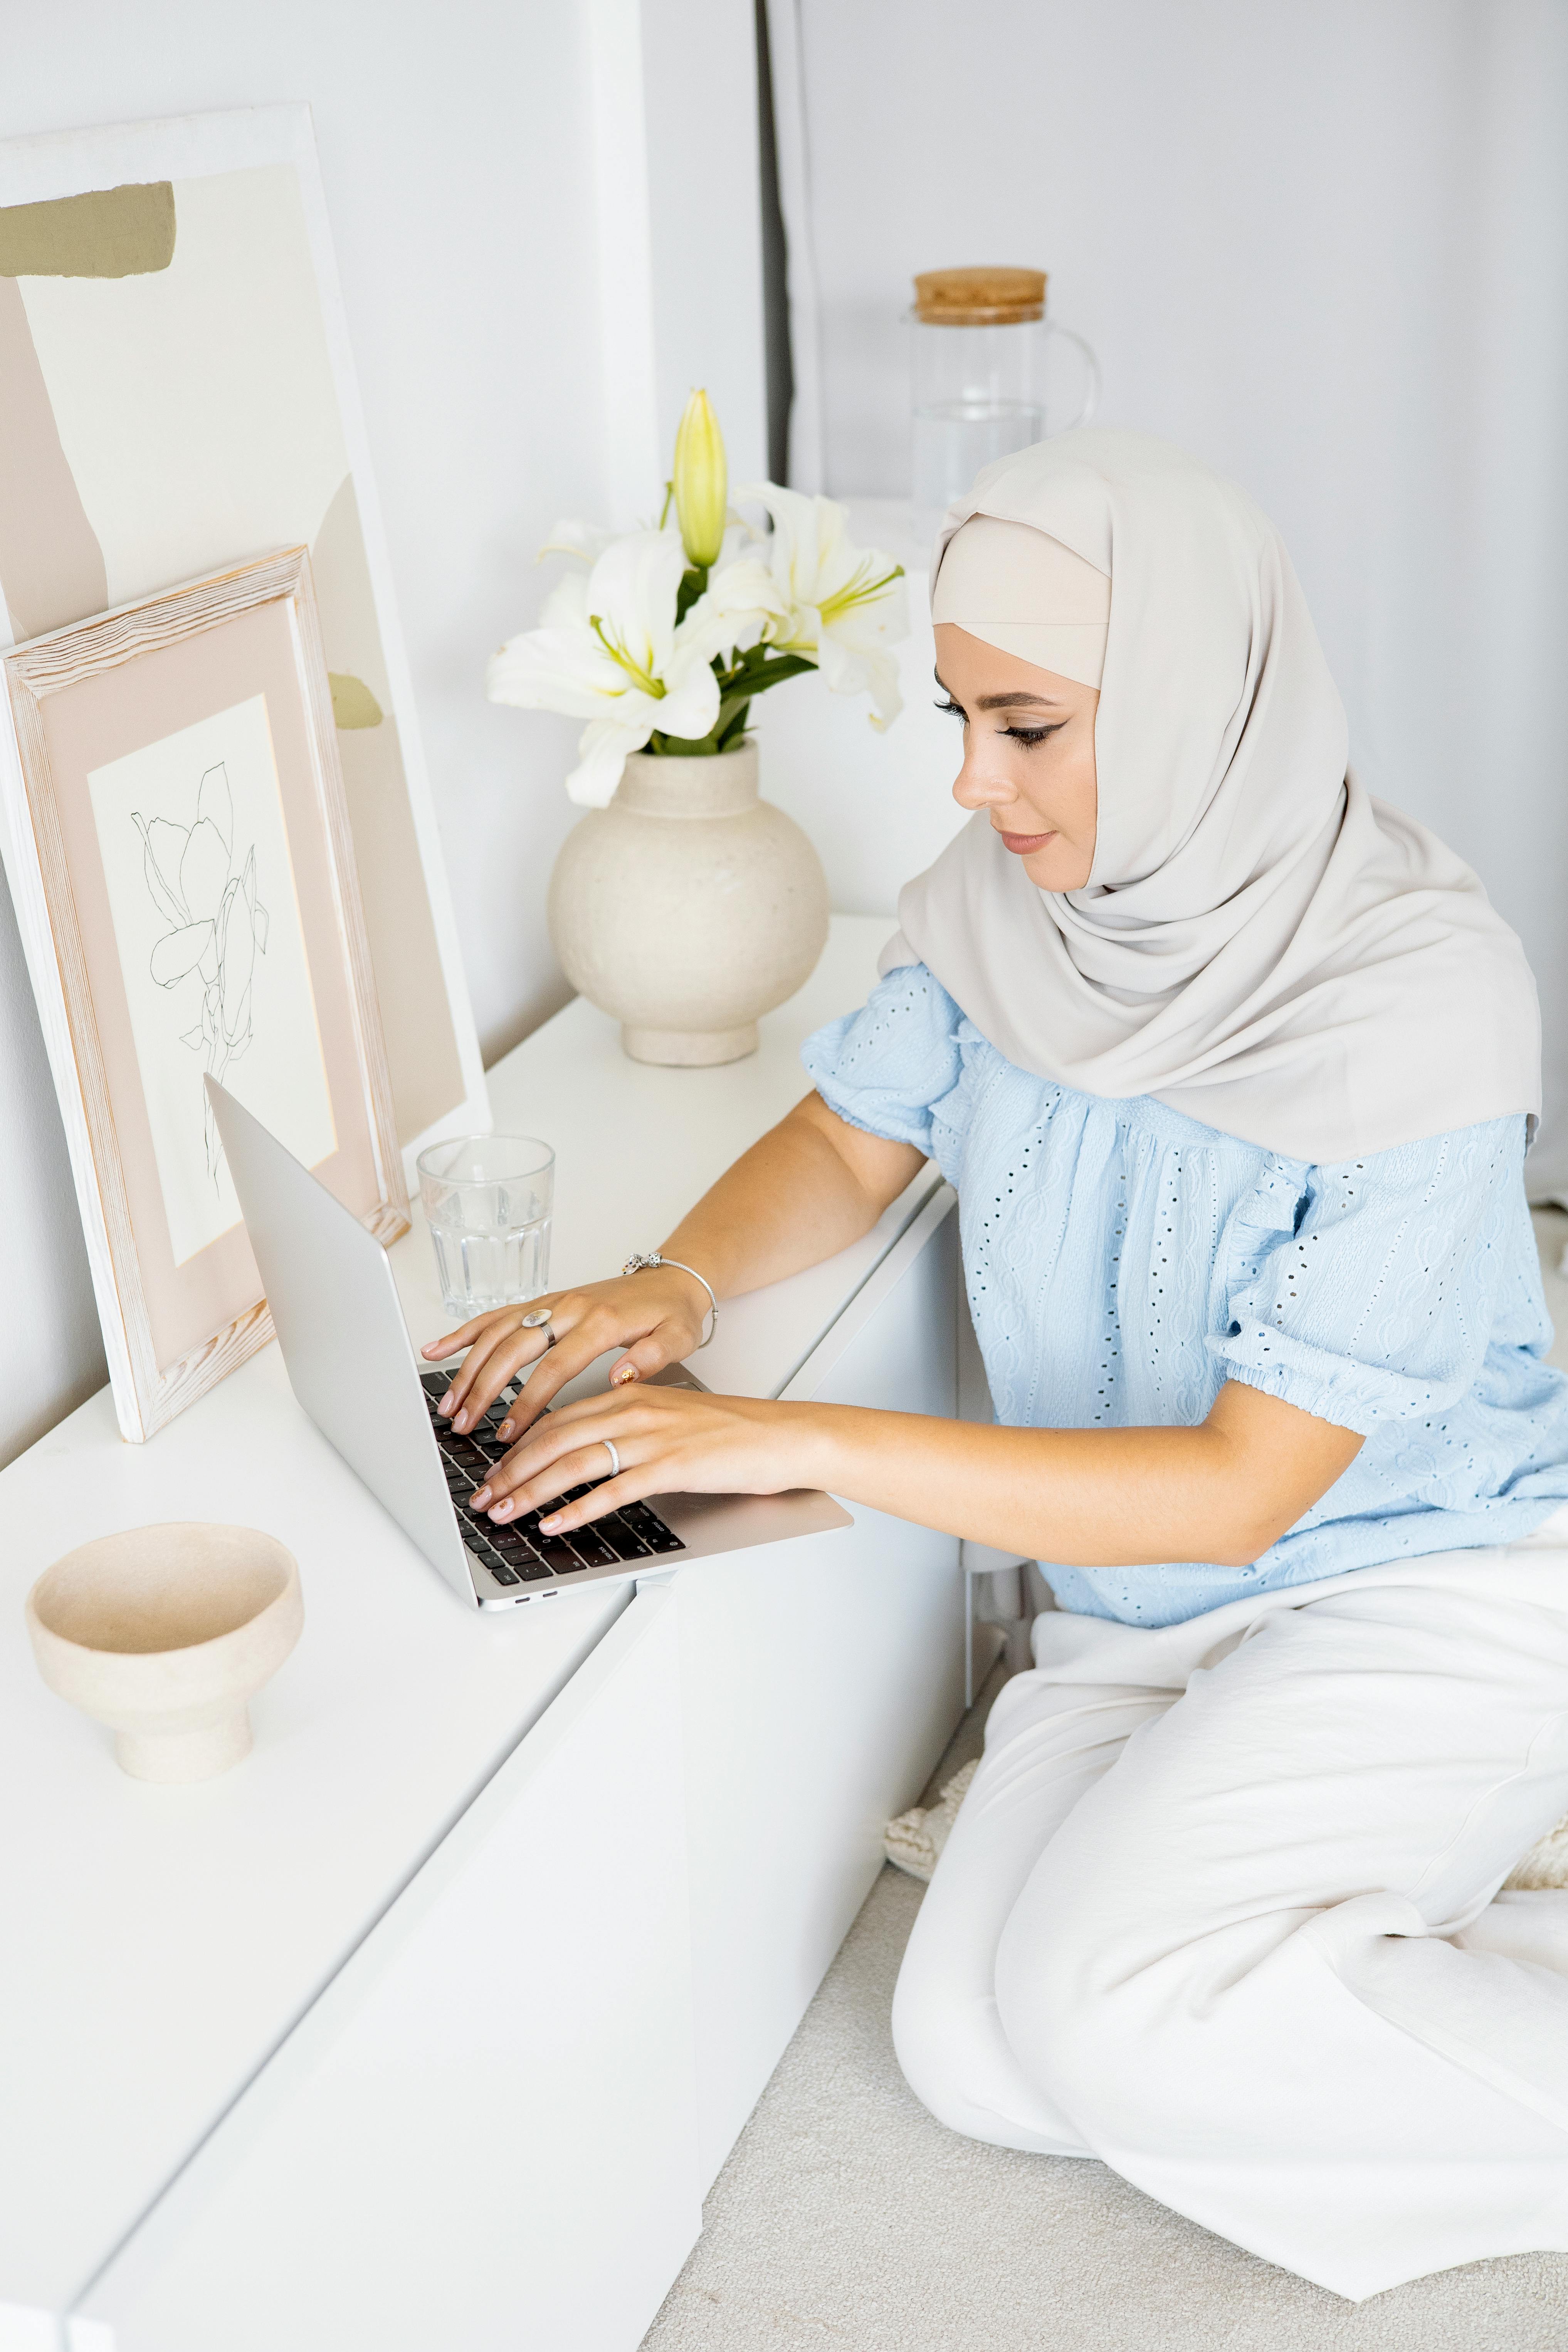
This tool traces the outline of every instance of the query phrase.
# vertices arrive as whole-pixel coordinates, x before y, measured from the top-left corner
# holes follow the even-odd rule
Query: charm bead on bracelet
[[[711,1342],[717,1328],[717,1300],[711,1286],[697,1270],[681,1262],[669,1259],[657,1253],[636,1253],[623,1265],[623,1275],[630,1275],[642,1269],[670,1266],[691,1275],[707,1291],[710,1303],[709,1328],[706,1338],[700,1339],[699,1348],[705,1347]]]

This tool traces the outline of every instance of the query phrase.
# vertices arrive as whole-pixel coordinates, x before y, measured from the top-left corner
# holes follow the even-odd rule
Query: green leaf
[[[778,657],[768,663],[748,682],[750,692],[760,692],[796,676],[816,670],[818,666],[816,661],[807,656],[791,655]]]
[[[700,757],[714,755],[720,748],[715,730],[701,739],[688,739],[655,732],[645,748],[658,756]]]
[[[708,584],[709,574],[706,568],[689,567],[683,573],[678,591],[676,608],[676,621],[678,625],[703,593]]]
[[[755,647],[726,672],[716,659],[713,666],[724,690],[713,729],[703,739],[683,739],[656,731],[645,748],[656,756],[704,757],[732,748],[746,733],[752,701],[757,694],[790,678],[814,670],[819,666],[807,656],[772,656],[767,647]]]
[[[748,709],[752,697],[750,690],[733,690],[721,700],[713,731],[716,739],[721,740],[733,731],[733,722],[738,713],[742,719]]]

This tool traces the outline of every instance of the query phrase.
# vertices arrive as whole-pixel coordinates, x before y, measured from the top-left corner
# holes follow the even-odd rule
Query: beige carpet
[[[1024,2156],[972,2144],[940,2126],[916,2102],[900,2075],[887,2027],[894,1979],[923,1886],[885,1868],[708,2200],[704,2233],[644,2343],[649,2352],[1563,2352],[1568,2346],[1568,2256],[1531,2256],[1473,2264],[1352,2305],[1245,2254],[1159,2207],[1098,2164]],[[945,1759],[929,1793],[977,1748],[992,1685]],[[1552,1272],[1568,1218],[1542,1212],[1536,1223]],[[1568,1322],[1568,1282],[1547,1284],[1561,1331]]]

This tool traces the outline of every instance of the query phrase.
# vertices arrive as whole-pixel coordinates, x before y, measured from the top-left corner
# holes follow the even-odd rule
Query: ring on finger
[[[521,1318],[521,1328],[529,1330],[542,1329],[545,1349],[554,1346],[558,1336],[553,1330],[544,1328],[550,1325],[552,1316],[552,1308],[543,1307],[531,1310]]]
[[[617,1448],[612,1441],[606,1439],[601,1441],[609,1455],[612,1466],[611,1476],[619,1476],[622,1466]]]

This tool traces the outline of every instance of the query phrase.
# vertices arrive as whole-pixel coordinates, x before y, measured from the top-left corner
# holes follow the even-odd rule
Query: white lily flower
[[[590,567],[613,541],[616,534],[610,530],[567,517],[557,521],[549,539],[537,551],[536,562],[556,553],[565,554]]]
[[[842,692],[868,691],[874,701],[869,723],[880,732],[902,709],[892,647],[910,633],[907,596],[900,565],[879,551],[856,549],[847,537],[844,509],[836,501],[763,483],[737,488],[737,502],[757,502],[767,508],[773,526],[769,546],[769,566],[774,584],[789,608],[787,620],[771,621],[764,634],[779,650],[815,659],[830,688]]]
[[[567,792],[578,803],[603,808],[613,799],[627,756],[653,741],[658,752],[714,751],[737,740],[756,696],[808,667],[819,667],[835,691],[870,693],[873,727],[885,728],[901,709],[892,647],[910,629],[901,568],[887,555],[852,546],[837,503],[763,484],[736,493],[768,509],[773,527],[765,541],[726,501],[723,441],[705,394],[694,394],[684,415],[664,512],[674,507],[680,529],[659,526],[615,536],[574,519],[562,520],[541,554],[562,553],[576,560],[545,600],[536,627],[507,641],[488,663],[485,687],[492,701],[553,710],[585,720]],[[175,917],[180,936],[165,947],[169,963],[206,951],[199,929],[187,937]]]
[[[680,628],[706,646],[709,659],[751,649],[771,626],[787,621],[790,607],[767,565],[752,555],[738,556],[710,575],[708,587],[685,616]]]
[[[579,743],[579,764],[566,782],[569,795],[583,805],[604,807],[613,797],[627,753],[643,749],[655,730],[683,740],[701,740],[716,723],[720,688],[711,666],[714,653],[738,641],[749,620],[716,585],[677,625],[676,597],[688,562],[679,532],[667,530],[625,534],[604,550],[588,575],[568,574],[548,598],[541,627],[508,641],[489,662],[486,683],[489,699],[523,708],[544,708],[590,720]],[[759,610],[751,641],[755,643],[768,615]]]

